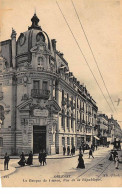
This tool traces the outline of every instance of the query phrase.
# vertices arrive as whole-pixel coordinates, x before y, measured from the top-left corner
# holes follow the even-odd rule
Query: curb
[[[48,157],[45,159],[59,159],[72,158],[78,156],[78,154],[77,154],[73,156],[69,156],[61,157],[63,156],[55,157]],[[20,157],[11,157],[10,155],[10,159],[20,159]],[[33,157],[33,159],[38,159],[38,155],[37,157]],[[0,159],[4,159],[4,157],[0,157]],[[27,157],[26,155],[25,157]]]

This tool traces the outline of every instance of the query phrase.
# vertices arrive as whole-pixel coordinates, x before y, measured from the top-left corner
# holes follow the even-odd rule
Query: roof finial
[[[36,16],[36,7],[34,13]]]
[[[31,19],[32,23],[31,27],[27,28],[30,30],[30,29],[34,29],[43,30],[40,28],[42,27],[38,25],[39,21],[39,19],[36,14],[36,10],[35,8],[35,12],[32,18]]]
[[[11,38],[16,38],[16,32],[13,28],[12,26],[12,29]]]

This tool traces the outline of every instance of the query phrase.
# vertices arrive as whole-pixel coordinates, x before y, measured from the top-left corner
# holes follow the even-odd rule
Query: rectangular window
[[[71,144],[73,148],[74,145],[74,137],[71,137]]]
[[[69,128],[69,118],[67,114],[67,128]]]
[[[65,137],[62,137],[62,146],[65,146]]]
[[[65,113],[63,109],[62,111],[61,124],[64,130],[65,130]]]
[[[80,124],[82,121],[82,113],[80,111]]]
[[[3,147],[3,139],[4,138],[0,137],[0,147]]]
[[[35,89],[39,90],[40,88],[40,82],[38,81],[33,81],[33,89]]]
[[[67,145],[70,145],[70,137],[67,137]]]
[[[43,81],[42,88],[43,90],[47,90],[48,89],[48,85],[47,81]]]
[[[73,114],[71,114],[71,127],[73,130],[73,123],[74,125],[73,120]]]

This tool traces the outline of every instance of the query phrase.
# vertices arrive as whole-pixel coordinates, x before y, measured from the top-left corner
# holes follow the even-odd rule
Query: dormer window
[[[42,67],[43,65],[44,60],[43,57],[38,57],[38,66]]]

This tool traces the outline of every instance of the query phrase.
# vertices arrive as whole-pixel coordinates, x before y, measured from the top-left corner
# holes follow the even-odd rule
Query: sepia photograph
[[[122,79],[122,66],[121,62],[122,44],[122,38],[121,34],[122,30],[122,0],[0,0],[0,173],[1,187],[122,187]]]

